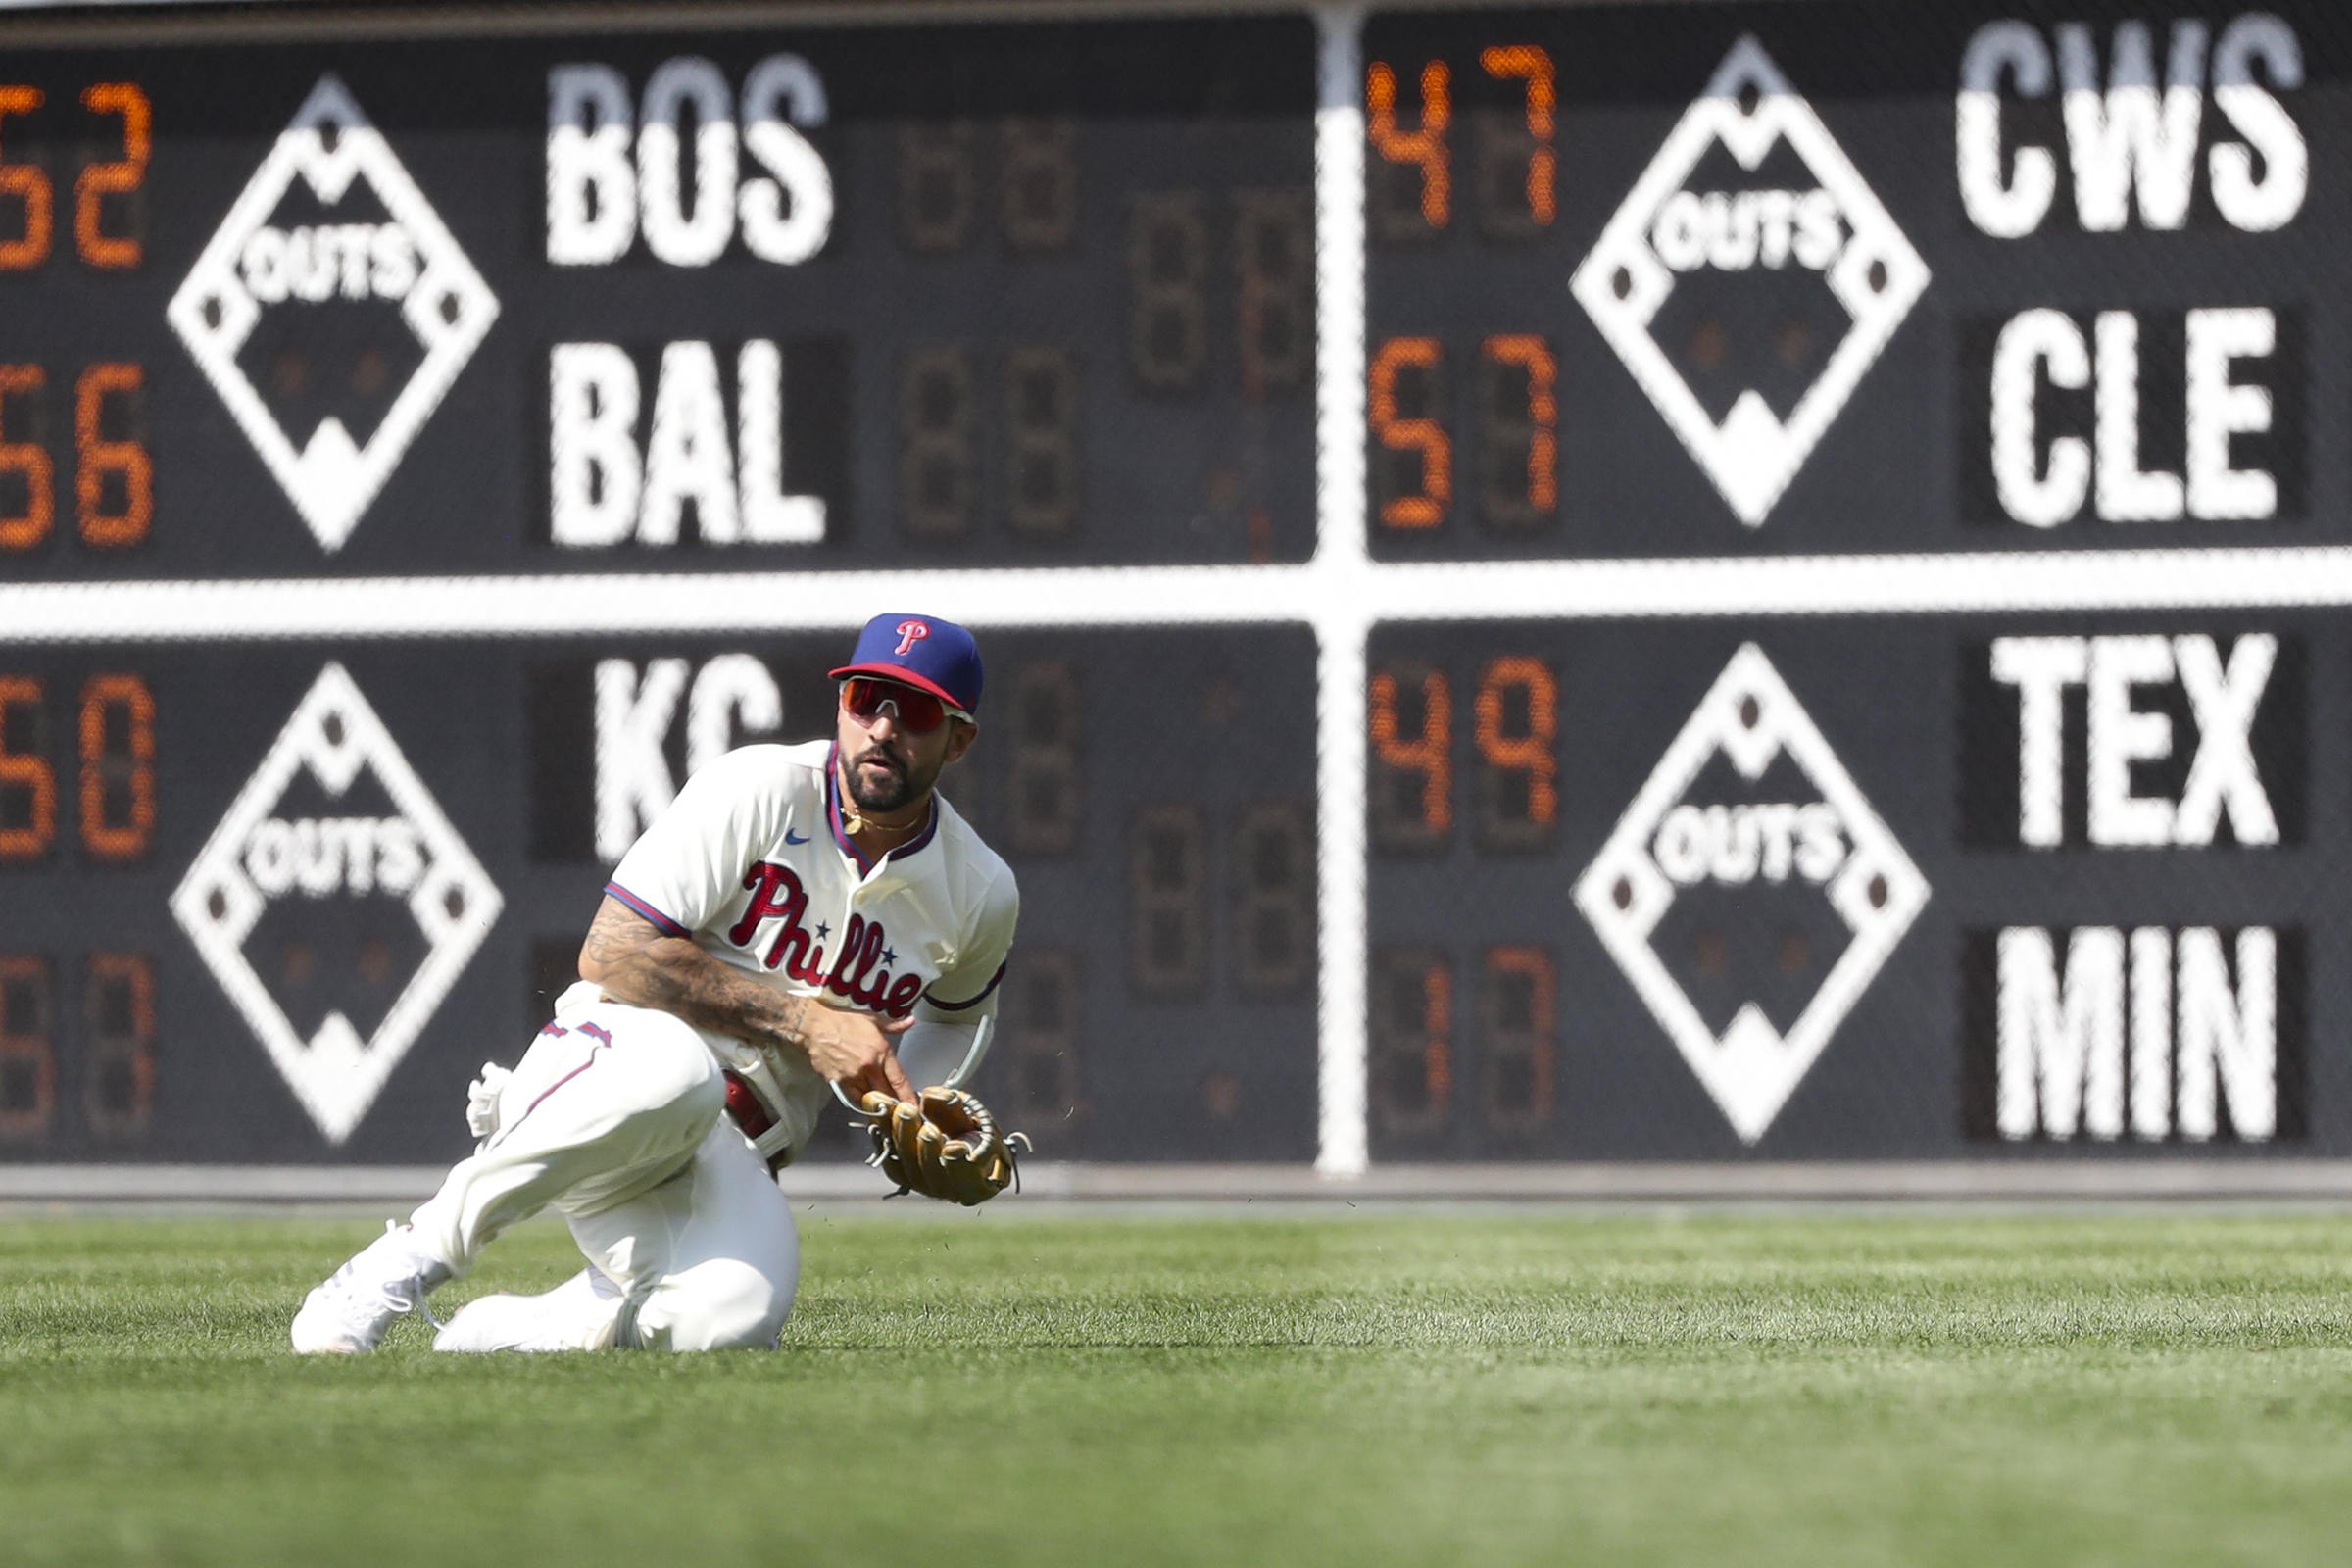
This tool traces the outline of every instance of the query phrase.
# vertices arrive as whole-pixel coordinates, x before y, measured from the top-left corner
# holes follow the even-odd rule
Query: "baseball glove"
[[[873,1149],[868,1161],[906,1191],[968,1206],[980,1204],[1017,1182],[1016,1152],[1028,1151],[1028,1139],[1022,1134],[1002,1135],[993,1115],[977,1098],[961,1090],[936,1087],[923,1090],[915,1103],[899,1101],[881,1091],[868,1091],[860,1100]]]

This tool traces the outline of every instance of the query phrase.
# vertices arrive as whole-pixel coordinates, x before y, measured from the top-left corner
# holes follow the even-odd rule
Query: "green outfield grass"
[[[287,1563],[998,1564],[1925,1563],[2324,1563],[2352,1557],[2352,1216],[2081,1216],[1422,1214],[1343,1209],[1332,1217],[1059,1216],[1004,1208],[967,1216],[807,1217],[803,1298],[780,1355],[434,1358],[412,1322],[372,1360],[305,1363],[281,1349],[300,1294],[374,1228],[311,1220],[0,1220],[0,1562]],[[534,1225],[446,1297],[553,1284],[575,1266],[561,1230]]]

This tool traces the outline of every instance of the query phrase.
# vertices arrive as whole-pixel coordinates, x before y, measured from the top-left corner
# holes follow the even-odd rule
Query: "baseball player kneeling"
[[[772,1348],[794,1302],[799,1267],[796,1226],[774,1174],[803,1148],[829,1092],[866,1113],[877,1163],[902,1186],[969,1204],[999,1192],[1013,1176],[1013,1150],[961,1085],[980,1062],[1019,906],[1012,873],[933,787],[941,769],[973,744],[983,666],[970,633],[942,619],[901,613],[870,621],[843,668],[834,741],[739,749],[700,771],[617,866],[580,955],[581,978],[513,1071],[486,1065],[467,1112],[479,1144],[405,1226],[395,1225],[309,1296],[290,1331],[298,1352],[372,1351],[391,1321],[466,1271],[501,1231],[551,1206],[565,1217],[589,1267],[550,1294],[478,1298],[439,1329],[442,1350]]]

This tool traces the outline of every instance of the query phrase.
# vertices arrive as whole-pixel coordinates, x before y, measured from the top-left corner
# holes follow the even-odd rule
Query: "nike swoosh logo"
[[[790,845],[799,845],[810,842],[807,836],[797,835],[788,829],[785,835],[785,844]]]

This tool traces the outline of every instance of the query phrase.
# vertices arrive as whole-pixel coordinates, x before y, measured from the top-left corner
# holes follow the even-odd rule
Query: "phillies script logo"
[[[761,962],[770,969],[781,967],[789,977],[842,995],[858,1006],[898,1017],[908,1016],[925,983],[920,975],[906,974],[894,979],[885,965],[898,959],[888,946],[883,924],[852,914],[831,971],[826,973],[821,924],[814,936],[801,923],[808,901],[804,885],[790,868],[765,861],[755,864],[742,884],[754,894],[742,919],[726,933],[730,942],[746,948],[762,920],[780,917],[784,923]]]
[[[901,639],[894,651],[893,657],[905,657],[911,649],[915,643],[928,637],[930,633],[927,624],[919,620],[911,619],[901,623],[898,627]]]

